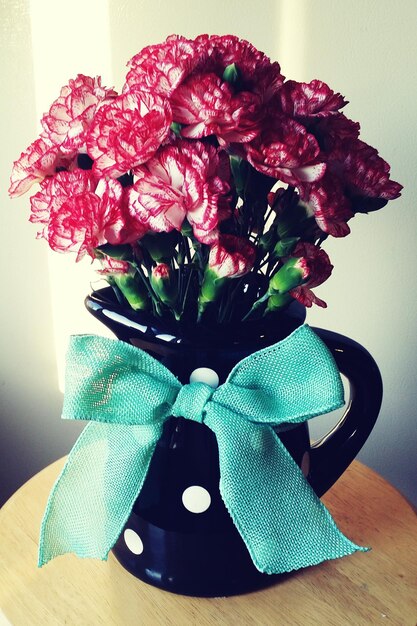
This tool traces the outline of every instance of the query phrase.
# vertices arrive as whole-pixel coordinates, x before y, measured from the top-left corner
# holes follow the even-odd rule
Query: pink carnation
[[[193,41],[177,35],[171,35],[162,44],[148,46],[142,50],[129,61],[128,65],[130,69],[127,75],[126,84],[123,91],[127,92],[131,89],[147,91],[160,96],[169,97],[181,83],[191,72],[201,57],[205,55]]]
[[[360,129],[359,123],[354,122],[341,113],[338,113],[327,117],[319,117],[314,120],[314,124],[309,125],[310,132],[314,134],[323,151],[328,154],[342,147],[346,141],[354,140],[358,138]]]
[[[202,35],[196,38],[195,42],[207,52],[209,58],[201,60],[196,71],[201,72],[214,72],[221,78],[226,67],[235,63],[239,71],[241,88],[261,96],[263,102],[269,101],[281,88],[284,78],[281,73],[278,62],[271,63],[270,59],[262,52],[258,50],[249,42],[232,35]]]
[[[347,223],[354,215],[351,207],[351,203],[345,195],[341,181],[335,176],[329,172],[326,172],[323,178],[318,182],[300,188],[301,199],[307,204],[314,213],[315,220],[321,230],[335,237],[343,237],[349,234],[350,229]]]
[[[326,166],[320,159],[320,147],[312,134],[308,133],[304,126],[290,118],[275,116],[269,123],[259,137],[244,146],[248,160],[255,169],[267,175],[292,185],[296,185],[301,181],[311,182],[319,180],[323,176]]]
[[[298,186],[301,198],[313,211],[318,226],[325,232],[336,237],[346,236],[350,231],[347,222],[353,217],[356,212],[366,212],[378,209],[385,205],[388,200],[399,197],[402,186],[395,182],[390,180],[390,167],[378,154],[376,150],[358,139],[348,139],[334,143],[337,147],[326,156],[327,168],[325,175],[320,181],[309,184],[302,184]]]
[[[95,117],[87,138],[87,152],[95,160],[93,168],[99,175],[106,175],[116,178],[148,160],[156,151],[168,135],[172,118],[170,106],[167,101],[144,92],[130,92],[119,97],[100,108]]]
[[[292,80],[285,82],[279,93],[283,112],[288,116],[303,120],[307,119],[324,117],[337,114],[339,109],[347,104],[342,95],[334,92],[330,89],[326,83],[318,80],[314,80],[309,83],[300,83]]]
[[[93,192],[97,185],[97,179],[93,176],[91,172],[77,169],[70,173],[63,171],[58,173],[53,177],[46,179],[42,182],[40,191],[30,198],[31,208],[30,222],[42,225],[42,230],[38,232],[38,238],[43,238],[48,239],[48,227],[51,215],[54,211],[59,209],[72,195],[74,196],[88,192]]]
[[[238,278],[248,273],[253,267],[256,257],[256,249],[254,245],[245,238],[232,235],[220,234],[218,242],[211,247],[209,257],[209,268],[220,278]]]
[[[10,197],[16,197],[28,191],[33,184],[37,182],[41,182],[45,177],[53,175],[58,168],[71,168],[74,164],[74,158],[68,155],[65,156],[61,154],[58,147],[50,143],[49,139],[40,136],[22,153],[20,157],[14,164],[11,175],[9,191]]]
[[[248,92],[242,92],[235,95],[229,85],[214,74],[194,75],[177,88],[171,99],[171,103],[174,121],[186,125],[181,131],[181,136],[189,138],[199,138],[214,135],[223,143],[238,142],[246,142],[256,137],[259,131],[259,98]]]
[[[300,258],[300,267],[302,267],[305,275],[306,282],[302,285],[291,290],[290,295],[307,307],[311,307],[313,303],[324,308],[327,306],[325,302],[316,296],[310,289],[318,286],[327,280],[331,274],[333,267],[327,254],[324,250],[310,243],[304,242],[299,242],[291,256]]]
[[[112,98],[116,97],[117,93],[112,89],[101,86],[101,77],[94,78],[78,74],[76,78],[69,81],[68,85],[62,87],[59,98],[51,105],[48,113],[43,116],[42,123],[44,134],[52,144],[59,146],[62,153],[67,154],[73,154],[77,152],[86,152],[86,134],[90,126],[97,108],[104,102]]]
[[[135,168],[134,173],[138,179],[129,192],[129,209],[131,216],[148,225],[151,230],[158,232],[168,232],[181,229],[184,219],[187,218],[193,229],[195,237],[202,243],[210,243],[217,238],[217,223],[226,216],[226,199],[230,190],[228,179],[229,171],[225,165],[226,155],[210,145],[204,145],[200,142],[189,142],[182,140],[173,145],[164,147],[144,165]]]
[[[394,199],[399,197],[402,186],[395,182],[390,180],[390,165],[379,156],[377,150],[358,139],[349,142],[344,150],[335,153],[330,156],[330,167],[334,168],[337,173],[342,169],[348,190],[354,195],[365,196],[371,198],[378,198],[384,200]]]
[[[61,252],[77,252],[77,262],[87,253],[94,257],[94,248],[106,243],[117,244],[126,242],[123,233],[126,221],[123,215],[122,205],[123,189],[119,182],[113,180],[97,179],[92,172],[77,169],[72,172],[60,172],[54,177],[44,181],[40,192],[31,198],[32,212],[30,220],[43,224],[43,229],[38,235],[45,238],[53,250]]]

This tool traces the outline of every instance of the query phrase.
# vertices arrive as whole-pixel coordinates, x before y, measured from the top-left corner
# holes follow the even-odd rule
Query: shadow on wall
[[[415,166],[417,155],[416,135],[409,130],[415,127],[415,103],[417,96],[417,66],[409,63],[416,55],[415,24],[417,20],[417,4],[412,0],[404,0],[400,10],[387,0],[369,0],[364,3],[336,3],[331,0],[303,1],[294,3],[303,7],[305,56],[297,79],[307,81],[320,77],[350,101],[345,111],[347,116],[361,123],[361,139],[379,149],[380,155],[392,165],[392,178],[404,184],[402,196],[396,203],[370,215],[356,216],[351,223],[352,234],[344,240],[327,240],[324,245],[335,266],[332,277],[318,294],[329,303],[326,311],[310,310],[307,323],[332,329],[347,335],[363,344],[374,356],[381,371],[384,385],[384,397],[380,415],[372,434],[359,455],[359,460],[380,473],[417,505],[417,433],[416,424],[417,388],[415,384],[415,373],[417,369],[417,337],[414,308],[410,305],[410,294],[417,289],[417,274],[402,271],[402,267],[415,267],[417,260],[415,237],[417,230],[417,216],[415,210]],[[283,74],[291,75],[283,61]]]
[[[278,31],[277,26],[283,6],[288,3],[275,0],[263,0],[262,4],[249,0],[212,0],[208,2],[201,0],[178,0],[171,2],[164,0],[143,0],[137,3],[109,0],[113,72],[117,84],[121,85],[124,79],[126,62],[143,47],[163,41],[168,35],[177,34],[192,38],[204,33],[211,34],[233,34],[250,41],[255,46],[276,60],[277,56]]]

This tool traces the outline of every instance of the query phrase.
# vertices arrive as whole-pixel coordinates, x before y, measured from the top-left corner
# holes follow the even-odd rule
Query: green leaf
[[[239,70],[236,64],[232,63],[227,66],[224,71],[222,77],[224,81],[234,85],[238,84],[240,81],[241,75]]]
[[[172,122],[170,128],[174,133],[176,136],[180,138],[181,136],[181,132],[183,125],[177,122]]]
[[[189,220],[185,219],[182,224],[181,229],[181,234],[185,237],[193,238],[193,231],[192,227],[188,221]]]

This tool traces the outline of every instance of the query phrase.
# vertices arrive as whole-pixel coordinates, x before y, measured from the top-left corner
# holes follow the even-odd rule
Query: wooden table
[[[126,572],[111,554],[108,562],[78,559],[71,554],[59,557],[40,570],[36,568],[38,533],[41,519],[49,491],[63,464],[63,458],[30,479],[4,506],[0,513],[1,533],[0,560],[0,604],[5,624],[10,623],[14,626],[59,625],[170,625],[232,625],[339,626],[383,625],[415,626],[417,622],[417,518],[412,508],[398,492],[377,474],[356,461],[323,499],[335,518],[341,530],[357,543],[372,546],[372,552],[360,553],[301,571],[269,589],[245,595],[215,599],[193,598],[171,594],[146,585]]]

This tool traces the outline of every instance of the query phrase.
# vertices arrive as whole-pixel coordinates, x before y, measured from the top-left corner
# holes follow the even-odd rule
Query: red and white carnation
[[[87,137],[87,152],[94,161],[93,170],[100,175],[116,178],[121,176],[143,163],[153,156],[168,135],[172,118],[171,109],[169,103],[161,98],[145,92],[134,91],[119,96],[110,103],[102,106],[97,112]]]
[[[299,186],[301,200],[308,206],[313,213],[317,224],[321,230],[335,237],[343,237],[349,234],[350,229],[347,223],[354,215],[351,207],[351,203],[344,193],[340,180],[334,175],[327,171],[323,178],[317,183],[313,183],[310,185]]]
[[[225,166],[225,156],[211,145],[180,140],[176,144],[161,148],[156,155],[145,164],[134,169],[134,173],[137,180],[129,192],[129,211],[132,217],[149,226],[151,230],[158,232],[169,232],[173,230],[180,230],[186,217],[192,227],[196,239],[202,243],[212,243],[217,237],[217,226],[220,220],[224,218],[227,210],[226,198],[230,191],[229,180],[229,173]]]
[[[181,83],[193,70],[201,58],[208,55],[195,42],[178,35],[172,35],[160,44],[148,46],[142,50],[129,61],[128,65],[130,69],[126,78],[126,84],[123,90],[124,94],[132,89],[149,92],[164,97],[170,97],[175,90]]]
[[[253,270],[255,281],[262,271],[271,293],[257,294],[258,300],[249,304],[252,288],[242,300],[242,319],[262,314],[261,306],[268,296],[267,313],[286,306],[290,295],[306,306],[326,306],[311,290],[329,277],[333,267],[326,253],[316,243],[330,235],[341,238],[350,232],[348,222],[356,213],[374,211],[400,195],[401,186],[390,179],[390,167],[373,148],[359,139],[360,126],[340,112],[347,100],[319,79],[306,83],[285,79],[279,66],[247,41],[231,35],[203,35],[192,40],[175,34],[159,44],[147,46],[131,59],[122,95],[102,85],[100,79],[79,74],[67,83],[42,119],[43,131],[13,165],[9,193],[12,198],[29,190],[33,183],[40,183],[40,189],[31,199],[31,221],[39,225],[38,237],[45,238],[54,251],[76,253],[77,261],[87,254],[102,261],[101,273],[122,293],[135,310],[152,305],[154,314],[170,310],[176,319],[196,313],[199,322],[208,305],[220,297],[240,300],[240,283],[229,292],[226,279],[240,277]],[[206,313],[221,322],[237,319],[234,303],[222,301],[217,313],[214,307]],[[102,245],[126,245],[117,259],[105,257]],[[132,265],[125,261],[128,249]]]
[[[89,192],[93,192],[97,185],[97,179],[90,172],[77,169],[72,172],[63,171],[42,181],[39,191],[30,198],[31,210],[30,221],[41,225],[42,229],[37,234],[38,238],[44,238],[48,240],[48,230],[51,214],[63,205],[67,201],[73,196]]]
[[[11,197],[17,197],[27,192],[34,183],[41,182],[45,177],[53,175],[60,168],[71,169],[75,163],[74,157],[61,154],[59,148],[49,142],[45,137],[40,136],[22,153],[19,159],[14,162],[10,182],[10,186],[8,192]]]
[[[319,180],[324,174],[326,167],[325,163],[320,159],[320,148],[314,136],[308,132],[302,124],[290,118],[276,115],[264,128],[261,134],[251,142],[243,146],[248,160],[254,168],[260,172],[289,184],[296,185],[300,182],[313,182]]]
[[[98,108],[101,104],[116,97],[117,93],[111,88],[102,87],[100,77],[93,78],[79,73],[76,78],[71,80],[61,90],[60,95],[51,106],[48,113],[43,116],[42,123],[44,131],[43,135],[53,144],[60,147],[60,151],[64,154],[73,154],[86,151],[86,135]]]
[[[365,212],[381,207],[390,199],[396,198],[400,195],[401,185],[390,180],[390,167],[378,154],[376,150],[358,139],[347,138],[345,141],[339,140],[337,147],[327,155],[327,169],[325,174],[319,182],[298,185],[301,198],[313,211],[318,226],[325,232],[336,237],[342,237],[348,235],[350,231],[347,222],[354,216],[355,212]]]
[[[216,274],[218,278],[237,278],[245,275],[253,268],[256,258],[256,249],[254,245],[245,238],[233,235],[221,234],[217,243],[212,246],[210,250],[208,265],[211,270]]]
[[[108,256],[100,256],[101,269],[95,270],[100,274],[105,276],[112,275],[122,275],[130,273],[131,269],[131,265],[126,261],[112,258]]]
[[[111,179],[97,179],[92,172],[77,169],[72,172],[61,172],[43,182],[40,191],[31,198],[32,212],[30,221],[42,224],[43,228],[37,235],[46,239],[53,250],[60,252],[77,252],[77,262],[86,254],[94,257],[94,248],[106,243],[115,244],[126,243],[126,218],[122,207],[123,189],[119,182]],[[143,227],[142,234],[147,230]]]
[[[256,137],[260,129],[259,120],[259,98],[248,92],[242,92],[235,95],[231,87],[214,74],[193,75],[177,89],[171,98],[171,102],[174,121],[185,126],[181,130],[181,136],[189,138],[201,138],[214,134],[221,144],[236,142],[247,142]]]
[[[290,295],[306,307],[310,307],[315,304],[326,309],[327,304],[313,293],[311,289],[318,286],[327,280],[331,274],[333,267],[327,254],[324,250],[308,242],[299,242],[291,255],[293,257],[299,257],[298,267],[303,271],[304,284],[295,288],[290,291]]]
[[[249,42],[232,35],[213,36],[201,35],[194,40],[206,52],[207,57],[200,61],[196,71],[203,72],[214,72],[221,78],[226,67],[235,63],[239,74],[241,90],[249,91],[260,96],[263,103],[268,102],[280,89],[284,80],[278,62],[273,62],[262,52],[258,50]]]
[[[286,115],[302,121],[313,118],[319,118],[337,114],[340,108],[348,104],[341,94],[334,93],[326,83],[318,80],[314,80],[309,83],[301,83],[291,80],[285,82],[279,93],[282,110]]]
[[[331,153],[343,148],[347,141],[354,140],[359,137],[360,127],[359,123],[353,121],[348,118],[342,113],[337,113],[326,117],[316,117],[309,125],[309,129],[315,136],[324,154],[330,155]]]
[[[379,156],[377,150],[358,139],[349,142],[345,149],[332,154],[329,160],[335,171],[342,171],[344,179],[346,183],[346,187],[352,195],[365,196],[371,198],[379,198],[385,200],[396,199],[400,194],[402,186],[395,182],[390,180],[390,165]]]

